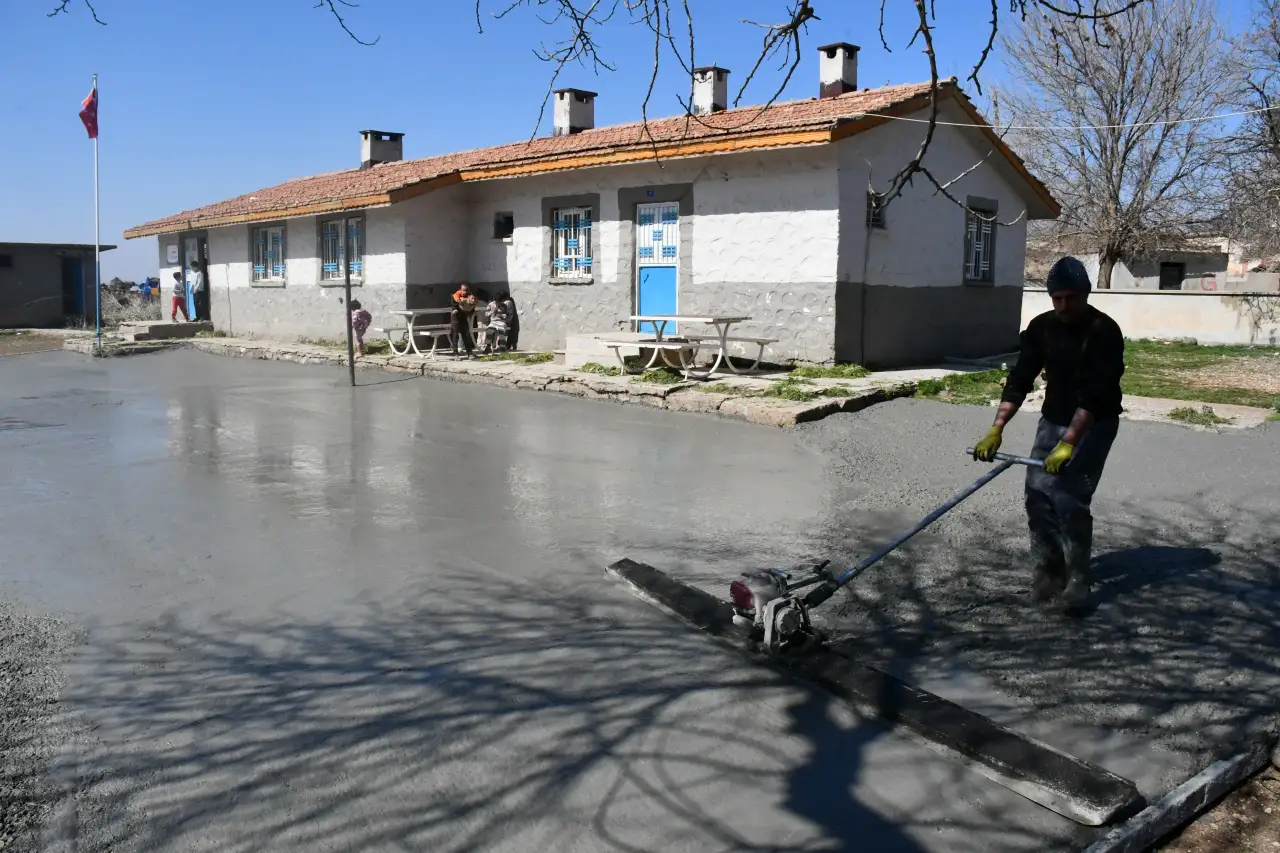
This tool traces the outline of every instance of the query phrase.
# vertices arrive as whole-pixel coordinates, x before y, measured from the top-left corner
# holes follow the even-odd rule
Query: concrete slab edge
[[[492,362],[492,373],[476,368],[473,362],[466,368],[454,367],[455,362],[423,360],[415,357],[367,356],[357,358],[357,368],[421,376],[448,381],[563,394],[581,398],[715,416],[761,425],[785,428],[843,412],[856,412],[879,403],[913,394],[916,386],[911,382],[896,382],[872,388],[847,398],[821,398],[801,404],[752,396],[737,396],[705,393],[694,389],[697,383],[685,382],[668,385],[611,382],[595,375],[571,376],[562,368],[551,374],[520,373],[501,362]],[[346,353],[334,353],[317,347],[209,337],[134,343],[114,341],[102,351],[104,356],[121,356],[184,347],[219,355],[306,364],[346,366]],[[78,338],[65,341],[64,349],[94,356],[95,340]]]
[[[1100,826],[1137,812],[1144,803],[1133,782],[1039,742],[937,696],[907,684],[886,673],[825,649],[795,662],[780,662],[763,654],[732,626],[730,606],[709,594],[674,579],[647,565],[624,559],[608,566],[608,573],[626,583],[639,598],[698,630],[722,647],[744,654],[756,663],[837,696],[865,716],[886,721],[934,751],[955,760],[1008,789],[1071,820],[1087,826]]]
[[[1192,820],[1221,798],[1265,766],[1271,749],[1270,739],[1263,737],[1251,742],[1243,751],[1214,762],[1085,849],[1082,853],[1141,853]]]

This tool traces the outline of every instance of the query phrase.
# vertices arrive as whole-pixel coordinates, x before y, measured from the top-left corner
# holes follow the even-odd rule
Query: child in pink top
[[[371,313],[361,307],[361,303],[353,299],[350,304],[351,312],[351,323],[357,349],[360,355],[365,355],[364,334],[371,324],[372,318]]]

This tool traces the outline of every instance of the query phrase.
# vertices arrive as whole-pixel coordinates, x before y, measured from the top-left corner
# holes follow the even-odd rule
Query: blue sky
[[[139,279],[156,272],[155,238],[124,242],[121,232],[132,225],[300,176],[357,165],[362,127],[405,132],[405,157],[417,157],[522,139],[532,133],[551,70],[531,53],[540,42],[558,35],[524,10],[502,21],[486,20],[484,34],[477,33],[472,0],[362,0],[359,8],[341,8],[356,34],[379,43],[367,48],[352,42],[313,0],[94,0],[105,27],[94,22],[80,0],[71,0],[69,15],[47,16],[55,0],[19,0],[0,10],[0,115],[7,117],[0,145],[0,240],[93,242],[92,147],[76,114],[95,73],[100,74],[101,240],[121,246],[103,256],[103,278]],[[884,52],[877,33],[879,0],[815,0],[821,21],[811,22],[801,65],[785,92],[787,97],[810,98],[817,91],[817,44],[845,40],[861,46],[859,84],[863,87],[928,79],[919,48],[906,49],[914,14],[910,0],[890,0],[886,31],[893,53]],[[652,65],[652,45],[644,29],[616,21],[607,28],[601,49],[618,69],[596,77],[589,68],[569,67],[559,84],[597,90],[596,122],[601,125],[637,119]],[[739,86],[757,55],[761,31],[741,20],[780,21],[785,0],[691,0],[697,31],[697,64],[718,64],[731,70],[731,87]],[[979,0],[938,0],[940,73],[965,78],[985,40],[988,14],[974,14]],[[666,57],[649,115],[674,114],[688,88],[675,63]],[[744,102],[766,99],[782,79],[774,64],[754,83]],[[504,0],[482,0],[486,19]],[[992,63],[985,79],[998,80],[999,64]]]

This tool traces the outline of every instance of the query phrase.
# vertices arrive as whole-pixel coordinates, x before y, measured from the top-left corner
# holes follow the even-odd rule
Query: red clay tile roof
[[[764,110],[759,107],[744,107],[694,119],[682,116],[650,120],[647,135],[641,122],[598,128],[564,136],[550,137],[414,160],[394,162],[301,178],[136,226],[125,232],[127,239],[260,218],[275,214],[286,216],[316,212],[315,208],[365,207],[391,202],[388,194],[420,183],[470,170],[554,161],[565,157],[650,149],[655,144],[679,144],[687,141],[732,140],[814,130],[832,130],[839,122],[889,110],[928,95],[929,83],[917,83],[847,93],[839,97],[777,103]],[[941,84],[963,99],[952,78]]]

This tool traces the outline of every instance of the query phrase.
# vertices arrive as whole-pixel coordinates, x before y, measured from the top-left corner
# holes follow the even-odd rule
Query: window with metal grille
[[[993,282],[993,272],[996,211],[970,207],[966,211],[965,250],[965,280],[977,282]]]
[[[552,266],[551,273],[553,278],[588,278],[592,272],[592,220],[590,208],[577,207],[552,210]]]
[[[340,282],[345,281],[344,262],[349,266],[350,276],[353,282],[361,281],[363,276],[363,216],[357,216],[323,221],[321,225],[321,281]]]
[[[866,227],[885,228],[884,212],[881,195],[868,189],[866,196]]]
[[[285,278],[285,230],[283,225],[263,227],[255,227],[251,229],[251,262],[253,282],[283,282]]]

